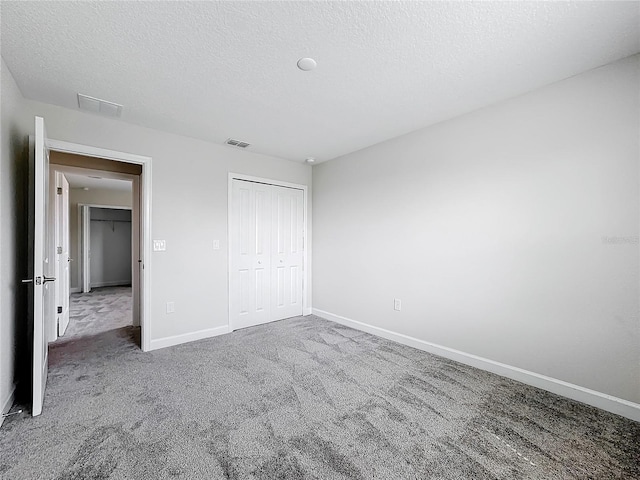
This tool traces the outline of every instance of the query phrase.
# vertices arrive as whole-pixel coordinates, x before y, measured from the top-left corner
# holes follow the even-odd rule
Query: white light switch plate
[[[167,302],[166,305],[166,312],[167,314],[174,313],[175,311],[175,303],[173,302]]]
[[[164,240],[153,240],[153,251],[166,251],[166,241]]]
[[[220,248],[220,240],[213,240],[213,249],[215,250],[219,250]]]

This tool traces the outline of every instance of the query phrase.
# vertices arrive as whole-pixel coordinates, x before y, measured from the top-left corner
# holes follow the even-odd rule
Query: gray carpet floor
[[[132,327],[69,340],[51,347],[49,380],[43,414],[33,419],[25,414],[8,418],[0,431],[0,476],[4,479],[386,479],[640,479],[640,424],[560,397],[556,395],[312,316],[285,320],[205,340],[143,354],[137,346],[139,330]]]
[[[128,286],[117,286],[113,287],[101,287],[92,289],[90,293],[75,293],[70,295],[70,321],[64,336],[58,341],[62,341],[71,337],[91,335],[127,326],[132,325],[132,288]]]

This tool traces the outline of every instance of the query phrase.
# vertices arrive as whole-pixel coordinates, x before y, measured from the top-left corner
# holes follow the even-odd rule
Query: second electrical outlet
[[[399,299],[394,299],[394,310],[399,311],[401,311],[401,300]]]

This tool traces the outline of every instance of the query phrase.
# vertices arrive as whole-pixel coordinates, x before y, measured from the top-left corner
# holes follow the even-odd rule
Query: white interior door
[[[271,320],[277,320],[302,315],[303,311],[302,304],[304,245],[304,218],[303,191],[298,189],[272,186],[272,247]]]
[[[47,223],[49,176],[49,158],[44,121],[41,117],[35,117],[35,136],[30,146],[30,153],[32,157],[31,193],[30,198],[30,220],[29,231],[32,248],[31,267],[32,277],[24,281],[31,284],[29,291],[33,298],[31,303],[33,324],[32,415],[38,416],[42,411],[47,376],[48,354],[48,344],[45,333],[45,326],[50,325],[54,318],[55,298],[55,292],[50,283],[55,280],[51,273],[55,268],[53,260],[52,248],[53,244]]]
[[[303,314],[302,299],[304,247],[303,243],[304,223],[304,203],[302,190],[233,179],[232,184],[230,230],[230,316],[232,329],[243,328]]]
[[[70,293],[70,250],[69,209],[69,184],[64,174],[60,172],[56,172],[56,242],[57,276],[56,287],[57,309],[57,336],[63,336],[69,323]]]
[[[270,321],[270,273],[271,263],[270,248],[271,226],[271,190],[269,185],[234,180],[232,186],[232,202],[231,235],[232,252],[230,260],[231,278],[231,286],[230,307],[234,329],[256,325]]]

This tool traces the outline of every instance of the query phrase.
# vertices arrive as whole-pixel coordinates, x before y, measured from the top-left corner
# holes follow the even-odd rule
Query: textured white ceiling
[[[64,173],[64,174],[68,181],[71,188],[83,188],[107,190],[120,191],[125,191],[132,192],[132,182],[127,180],[114,179],[110,178],[97,178],[89,176],[69,173]]]
[[[26,98],[77,109],[77,92],[123,104],[122,121],[221,143],[229,136],[252,144],[252,151],[299,161],[309,156],[327,160],[570,76],[640,51],[640,2],[632,2],[95,2],[1,2],[2,55]],[[317,70],[305,73],[296,68],[296,60],[309,55],[318,61]]]

